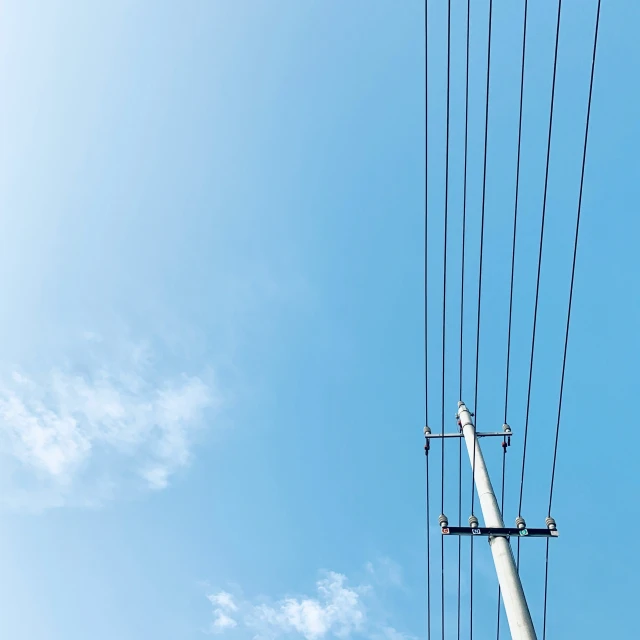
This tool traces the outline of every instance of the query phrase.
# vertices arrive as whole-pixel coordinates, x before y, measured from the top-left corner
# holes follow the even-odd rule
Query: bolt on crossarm
[[[508,537],[489,535],[489,541],[500,586],[511,635],[513,640],[537,640],[537,638],[509,541]],[[489,528],[504,529],[504,522],[490,479],[470,412],[461,400],[458,404],[458,417],[472,467],[473,477],[481,508],[485,526]]]

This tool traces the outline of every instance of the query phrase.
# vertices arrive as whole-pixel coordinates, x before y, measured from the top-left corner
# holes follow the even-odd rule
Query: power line
[[[518,134],[516,175],[515,192],[514,217],[510,283],[509,312],[507,350],[505,395],[504,414],[504,422],[507,423],[508,401],[511,347],[512,321],[514,281],[517,227],[519,196],[519,186],[522,132],[524,87],[526,42],[528,6],[528,0],[525,0],[524,7],[523,39],[522,44],[522,58],[520,88],[519,119]]]
[[[489,0],[489,23],[488,36],[487,59],[486,90],[485,124],[484,147],[482,201],[479,266],[478,293],[477,324],[476,343],[475,380],[474,407],[474,411],[476,414],[476,426],[477,423],[478,381],[479,355],[480,331],[481,307],[482,276],[485,214],[487,159],[488,138],[490,75],[491,49],[492,17],[492,10],[493,0]]]
[[[505,436],[502,443],[503,451],[502,469],[501,490],[501,503],[500,510],[501,514],[504,514],[504,506],[505,484],[506,460],[507,444]],[[497,611],[497,633],[496,638],[499,639],[500,635],[500,625],[501,603],[501,589],[499,584],[498,588]]]
[[[504,413],[504,424],[508,423],[508,402],[512,328],[513,299],[518,211],[522,132],[524,87],[525,71],[528,6],[528,0],[524,1],[524,7],[522,49],[520,88],[519,115],[517,153],[516,175],[514,207],[514,216],[511,263],[508,328],[506,370]],[[503,442],[503,454],[501,500],[501,511],[504,519],[504,493],[506,466],[506,438]],[[498,592],[497,619],[497,640],[500,636],[501,590],[499,585]]]
[[[427,258],[428,236],[428,0],[425,0],[424,17],[425,61],[425,147],[424,151],[425,157],[425,184],[424,243],[424,333],[425,371],[425,426],[428,426],[428,292],[428,262]],[[431,588],[430,571],[431,565],[430,561],[429,498],[429,467],[428,450],[429,442],[425,438],[426,470],[426,489],[427,529],[427,639],[431,640]]]
[[[459,400],[462,400],[463,374],[463,338],[464,316],[464,286],[465,264],[466,216],[467,193],[468,124],[469,98],[469,63],[470,41],[470,0],[467,0],[466,41],[466,69],[465,92],[465,123],[464,146],[464,177],[463,200],[461,268],[461,293],[460,316],[460,351],[459,374]],[[462,539],[458,536],[458,587],[457,618],[457,638],[460,640],[461,628],[461,551]],[[459,448],[458,486],[459,490],[458,501],[458,524],[462,527],[462,438],[458,440]]]
[[[458,536],[458,580],[457,585],[458,589],[457,616],[457,638],[460,640],[461,628],[461,550],[462,540],[460,536]],[[458,518],[459,526],[462,526],[462,438],[459,438],[459,481],[458,485],[459,489],[458,502]]]
[[[424,265],[424,321],[425,331],[424,340],[425,362],[425,425],[428,425],[428,315],[427,311],[428,305],[428,263],[427,258],[428,236],[428,59],[427,12],[428,2],[425,0],[425,22],[424,26],[425,34],[425,204],[424,227],[424,250],[425,254]]]
[[[489,14],[487,56],[486,89],[485,120],[482,199],[481,218],[480,250],[479,259],[478,294],[477,317],[476,346],[475,373],[474,408],[476,415],[475,425],[477,422],[478,384],[481,308],[482,276],[485,214],[488,135],[490,88],[491,46],[492,24],[492,12],[493,0],[489,0]],[[470,638],[473,639],[473,538],[471,538],[470,560],[471,564],[470,575]],[[475,488],[474,482],[475,478],[475,461],[476,447],[474,446],[471,483],[471,514],[474,510]]]
[[[538,258],[535,301],[532,336],[526,411],[521,479],[518,513],[521,517],[523,495],[528,431],[533,368],[535,348],[541,269],[547,199],[550,158],[554,105],[558,55],[562,0],[559,0],[558,5],[552,87],[551,94],[546,161],[541,227]],[[519,543],[518,545],[518,560],[519,558]]]
[[[451,57],[451,0],[448,0],[447,7],[447,81],[446,104],[446,137],[445,160],[445,186],[443,272],[442,332],[442,374],[441,397],[441,420],[442,434],[445,430],[445,398],[446,310],[447,272],[447,242],[448,218],[449,157],[450,115],[450,79]],[[445,570],[444,537],[441,537],[441,618],[442,640],[445,638]],[[441,513],[444,514],[444,487],[445,465],[445,442],[443,437],[441,452]]]
[[[582,160],[581,175],[574,244],[571,278],[570,284],[568,308],[563,357],[556,430],[553,462],[552,469],[548,515],[551,513],[557,454],[564,385],[570,324],[572,305],[576,263],[580,223],[587,149],[595,67],[600,14],[601,0],[598,0],[593,49],[590,81]]]
[[[543,640],[546,638],[547,607],[548,585],[548,578],[549,556],[549,539],[546,540],[545,565],[544,595],[543,602]]]
[[[588,140],[596,57],[601,4],[601,0],[598,0],[595,27],[587,110],[583,148],[580,184],[576,222],[572,266],[564,347],[556,429],[551,479],[548,515],[551,516],[551,512],[555,474],[564,385],[568,343],[572,305],[579,233],[586,161],[587,154]],[[548,580],[549,558],[549,541],[547,540],[545,559],[545,569],[543,623],[543,640],[546,638]]]
[[[493,0],[489,0],[489,25],[487,55],[486,92],[485,121],[484,149],[481,221],[480,249],[479,266],[478,291],[477,322],[476,347],[474,409],[476,416],[475,423],[477,427],[478,380],[481,308],[482,276],[485,214],[487,159],[488,135],[490,75],[491,49],[492,19],[492,10]],[[471,511],[473,512],[475,494],[474,485],[474,479],[472,473],[472,490]]]
[[[466,69],[465,92],[465,122],[464,145],[464,174],[463,197],[462,235],[461,284],[460,327],[460,349],[459,372],[459,399],[461,400],[463,396],[462,392],[463,382],[463,347],[464,303],[465,261],[466,221],[467,191],[468,161],[468,123],[469,101],[469,63],[470,41],[470,0],[467,0],[466,44]]]
[[[445,422],[444,414],[445,392],[446,318],[447,265],[447,246],[448,212],[449,158],[450,105],[450,43],[451,21],[451,2],[448,0],[447,53],[447,81],[446,106],[445,184],[444,221],[443,277],[442,329],[442,374],[441,397],[442,414],[441,412],[442,431],[444,434]],[[444,452],[444,440],[442,440],[442,484],[441,501],[442,513],[444,513],[444,465],[445,461]]]
[[[430,503],[429,480],[429,441],[425,437],[426,478],[426,500],[427,522],[426,532],[427,534],[427,639],[431,640],[431,591],[430,568],[430,529],[429,525]]]
[[[470,629],[469,627],[470,632],[469,636],[471,640],[473,637],[473,591],[474,557],[474,540],[473,535],[470,539]]]

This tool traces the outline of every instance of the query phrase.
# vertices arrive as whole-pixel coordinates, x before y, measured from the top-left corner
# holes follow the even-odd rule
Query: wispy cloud
[[[126,477],[153,489],[165,489],[173,473],[190,462],[193,432],[202,424],[205,411],[217,408],[221,399],[213,384],[200,376],[184,374],[159,376],[153,365],[153,359],[148,349],[132,344],[124,361],[96,366],[84,364],[83,369],[71,366],[54,369],[43,375],[13,371],[0,386],[0,449],[12,461],[14,474],[29,480],[29,484],[56,495],[56,504],[67,502],[80,486],[85,500],[92,501],[87,486],[114,488]],[[100,342],[92,334],[91,343]]]
[[[214,609],[213,613],[214,619],[212,626],[214,632],[222,632],[237,626],[237,621],[231,615],[238,611],[238,607],[235,603],[232,595],[224,591],[208,596],[209,601],[214,605]]]
[[[347,576],[330,571],[326,577],[317,582],[317,596],[298,598],[290,597],[278,602],[275,606],[261,605],[255,608],[250,623],[261,635],[273,637],[296,632],[308,640],[317,640],[329,634],[344,638],[362,627],[366,616],[364,606],[357,590],[347,586]]]
[[[374,602],[373,586],[366,584],[351,586],[346,576],[335,572],[324,572],[322,577],[316,582],[314,595],[288,596],[273,602],[255,602],[232,596],[224,590],[207,596],[214,606],[212,632],[221,633],[235,627],[244,627],[256,638],[264,640],[276,640],[282,637],[299,637],[308,640],[321,640],[326,637],[349,638],[355,635],[368,637],[374,640],[407,640],[412,637],[397,630],[382,619],[376,610],[371,614],[367,602]]]

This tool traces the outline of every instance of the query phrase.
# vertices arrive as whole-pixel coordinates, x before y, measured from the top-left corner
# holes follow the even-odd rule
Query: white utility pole
[[[489,540],[511,634],[513,640],[537,640],[536,634],[508,538],[501,536],[490,536]],[[458,416],[471,463],[473,476],[486,528],[504,528],[503,518],[495,496],[470,413],[464,403],[459,401]]]

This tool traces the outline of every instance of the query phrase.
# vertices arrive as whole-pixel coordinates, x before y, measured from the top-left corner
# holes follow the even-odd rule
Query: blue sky
[[[425,576],[423,324],[423,4],[415,1],[300,2],[295,0],[76,3],[4,2],[0,24],[0,208],[0,253],[3,348],[0,357],[0,598],[0,635],[15,640],[197,639],[215,633],[227,638],[358,638],[397,640],[425,637]],[[627,429],[628,408],[635,395],[640,311],[633,239],[640,230],[635,196],[638,146],[636,2],[603,2],[554,512],[562,536],[551,546],[549,636],[594,638],[631,632],[636,561],[619,529],[638,529],[638,482]],[[523,512],[530,525],[542,525],[546,510],[596,1],[564,0],[540,309]],[[495,0],[478,426],[489,431],[502,425],[522,4]],[[512,522],[516,513],[552,65],[555,2],[531,3],[524,119],[523,158],[509,421],[515,433],[508,461],[505,521]],[[432,2],[430,54],[430,421],[435,432],[440,423],[440,341],[446,43],[446,4]],[[453,0],[448,333],[458,332],[465,2]],[[488,2],[473,0],[469,168],[469,274],[477,269],[484,115],[484,82]],[[487,548],[477,545],[475,638],[495,634],[496,583]],[[523,578],[535,622],[541,622],[544,544],[532,539],[523,551]],[[471,405],[475,283],[468,279],[463,398]],[[445,428],[455,429],[458,345],[447,345]],[[447,452],[446,512],[457,517],[457,448]],[[447,540],[447,638],[455,615],[455,548]],[[468,564],[465,547],[463,574],[463,632],[467,634]],[[498,442],[484,445],[491,470],[499,471]],[[439,582],[434,580],[434,611],[439,611]],[[435,455],[433,490],[437,496],[439,469]]]

